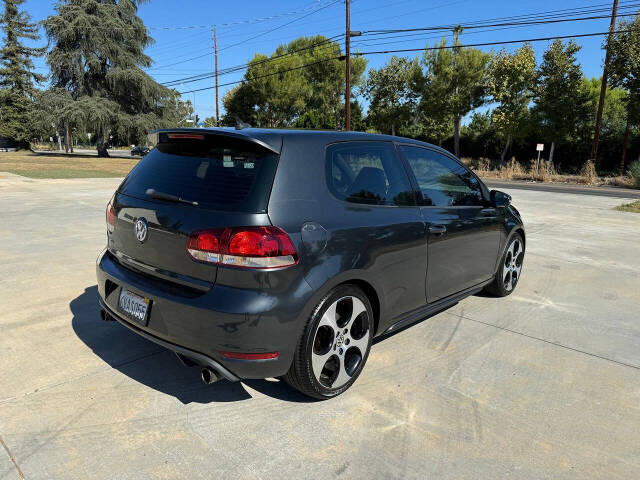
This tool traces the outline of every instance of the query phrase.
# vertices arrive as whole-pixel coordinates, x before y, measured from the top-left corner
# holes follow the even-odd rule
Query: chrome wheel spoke
[[[352,310],[351,317],[344,328],[350,329],[354,321],[361,313],[366,312],[366,308],[360,299],[355,297],[351,297],[353,307]]]
[[[326,311],[323,315],[318,325],[317,329],[323,326],[327,326],[333,329],[334,333],[338,331],[338,328],[336,320],[336,314],[337,302],[334,302]]]
[[[365,352],[367,351],[369,336],[369,331],[363,337],[359,339],[355,339],[351,338],[347,347],[348,348],[355,347],[359,350],[362,357],[364,358]]]
[[[325,365],[329,359],[334,353],[332,349],[328,349],[330,350],[324,354],[320,355],[312,353],[312,367],[315,378],[320,382],[320,377],[322,372]]]
[[[342,386],[348,382],[352,377],[347,373],[345,366],[344,359],[344,355],[339,355],[339,371],[337,376],[331,386],[333,388],[338,388]]]
[[[504,266],[503,271],[503,282],[507,282],[507,278],[511,272],[509,266]]]
[[[519,278],[522,267],[522,265],[516,265],[513,269],[513,273],[517,274],[516,275],[516,278]]]

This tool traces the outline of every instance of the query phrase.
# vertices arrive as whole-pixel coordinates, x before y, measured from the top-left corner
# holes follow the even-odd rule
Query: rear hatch
[[[157,145],[129,174],[116,193],[113,200],[114,223],[108,244],[109,251],[130,267],[166,279],[172,279],[179,283],[215,283],[217,268],[215,264],[196,261],[187,252],[187,238],[195,231],[222,227],[261,226],[270,224],[267,214],[267,206],[278,160],[278,153],[259,141],[220,132],[186,131],[156,133]],[[146,236],[141,241],[135,230],[139,219],[146,223]]]

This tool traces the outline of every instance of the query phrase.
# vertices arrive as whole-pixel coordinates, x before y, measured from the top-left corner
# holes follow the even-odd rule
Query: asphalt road
[[[616,187],[600,186],[593,186],[572,184],[552,183],[533,182],[513,180],[509,181],[490,179],[483,180],[489,187],[497,189],[520,189],[544,192],[563,193],[573,194],[602,196],[614,198],[623,198],[640,199],[640,190],[634,189]]]
[[[351,390],[331,401],[311,402],[275,379],[203,386],[197,369],[184,369],[173,354],[134,335],[119,324],[100,322],[96,302],[95,258],[105,242],[104,207],[119,179],[33,180],[0,173],[0,455],[0,479],[292,478],[539,479],[640,479],[640,241],[640,215],[611,210],[622,201],[608,197],[508,189],[527,226],[527,254],[522,280],[513,295],[505,299],[474,296],[442,313],[375,344],[363,374]]]

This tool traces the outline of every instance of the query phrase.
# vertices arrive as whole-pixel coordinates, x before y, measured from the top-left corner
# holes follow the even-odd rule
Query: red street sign
[[[544,149],[544,144],[537,144],[536,150],[539,151],[543,151]]]

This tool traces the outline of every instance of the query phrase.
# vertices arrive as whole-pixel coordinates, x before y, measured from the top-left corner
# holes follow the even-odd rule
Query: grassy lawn
[[[640,201],[635,201],[630,203],[621,205],[617,207],[615,207],[615,210],[623,211],[628,212],[640,213]]]
[[[90,178],[123,177],[134,167],[139,158],[101,158],[90,156],[41,155],[26,151],[22,152],[0,152],[0,172],[8,172],[32,178]]]

